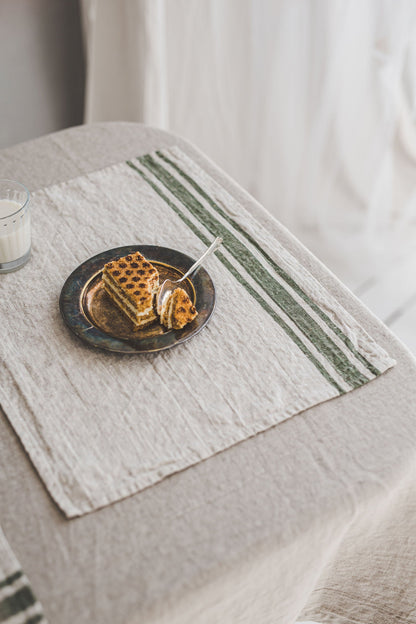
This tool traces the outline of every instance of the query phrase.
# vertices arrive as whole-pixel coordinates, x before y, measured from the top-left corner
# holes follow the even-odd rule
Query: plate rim
[[[59,309],[63,320],[67,328],[85,344],[93,348],[108,352],[130,355],[141,355],[156,353],[167,350],[185,342],[199,333],[208,323],[216,307],[216,292],[214,283],[211,277],[204,267],[200,267],[196,276],[197,278],[201,275],[208,280],[212,289],[212,304],[203,323],[192,332],[179,338],[175,336],[175,331],[170,334],[173,338],[170,342],[152,349],[147,348],[141,349],[126,339],[118,338],[110,335],[92,323],[83,310],[82,302],[83,294],[87,285],[100,271],[104,264],[117,254],[124,255],[138,251],[152,262],[151,257],[147,258],[146,253],[151,255],[152,250],[162,250],[168,253],[179,254],[182,260],[191,267],[195,260],[184,252],[161,245],[137,244],[131,244],[108,249],[92,256],[79,264],[67,277],[62,287],[59,298]],[[82,275],[83,270],[91,264],[91,270],[88,275],[75,289],[74,284]],[[77,319],[81,327],[74,325],[66,308],[70,303],[73,308],[72,313],[73,317],[75,309]],[[93,266],[100,260],[100,267]],[[71,293],[71,298],[67,301],[68,293]],[[195,290],[194,279],[192,285]],[[77,299],[72,299],[75,294]],[[153,262],[159,262],[156,258]],[[183,330],[176,330],[177,333]]]

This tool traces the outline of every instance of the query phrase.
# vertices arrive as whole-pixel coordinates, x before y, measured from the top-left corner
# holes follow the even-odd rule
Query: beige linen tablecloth
[[[307,411],[127,499],[82,518],[69,520],[63,517],[47,493],[5,417],[0,419],[0,523],[51,623],[150,624],[260,623],[288,624],[300,618],[332,623],[415,622],[416,497],[414,491],[416,430],[413,417],[416,371],[413,359],[399,342],[315,259],[245,193],[193,147],[173,136],[135,124],[106,124],[69,130],[3,151],[0,155],[1,176],[22,179],[32,191],[80,176],[130,157],[177,145],[243,204],[318,280],[396,361],[397,366],[371,383]]]
[[[285,248],[238,203],[177,146],[132,159],[33,193],[32,210],[35,214],[32,239],[33,259],[24,271],[3,276],[5,334],[0,349],[6,363],[0,373],[0,403],[53,498],[68,517],[79,516],[131,495],[182,469],[187,468],[306,409],[373,382],[395,364],[391,358]],[[214,279],[217,296],[216,312],[208,326],[193,340],[168,351],[148,357],[111,353],[89,348],[75,340],[62,321],[56,303],[64,281],[77,265],[98,252],[134,242],[179,249],[196,257],[217,234],[223,238],[222,247],[207,265]],[[82,289],[80,284],[69,300],[71,314]],[[84,330],[91,336],[91,323],[84,317]]]

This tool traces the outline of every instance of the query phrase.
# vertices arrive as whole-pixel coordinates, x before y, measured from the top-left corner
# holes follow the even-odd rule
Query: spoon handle
[[[209,256],[222,244],[223,240],[221,237],[217,237],[210,246],[204,253],[190,268],[183,276],[181,279],[181,281],[186,279],[188,277],[198,269],[205,259]]]

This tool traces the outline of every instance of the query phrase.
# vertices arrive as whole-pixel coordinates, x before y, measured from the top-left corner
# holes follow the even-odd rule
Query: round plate
[[[70,330],[90,346],[121,353],[150,353],[170,348],[187,340],[199,332],[209,320],[215,307],[215,288],[207,271],[201,267],[191,281],[187,279],[183,287],[188,293],[198,312],[197,318],[180,330],[167,330],[157,321],[140,330],[135,330],[131,321],[112,301],[105,291],[102,280],[102,270],[105,263],[138,251],[158,269],[161,283],[166,279],[179,279],[194,263],[193,259],[178,251],[162,247],[146,245],[134,245],[115,248],[101,253],[82,263],[67,279],[62,289],[59,302],[60,310],[64,320]]]

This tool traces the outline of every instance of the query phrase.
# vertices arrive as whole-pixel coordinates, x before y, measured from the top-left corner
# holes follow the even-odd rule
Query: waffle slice
[[[138,252],[136,252],[105,264],[103,271],[103,278],[104,288],[114,302],[134,324],[136,330],[144,327],[157,319],[153,304],[155,295],[159,287],[159,275],[157,269]]]
[[[169,329],[182,329],[187,324],[191,322],[198,314],[187,293],[181,288],[177,288],[164,299],[162,309],[160,315],[160,323]]]

